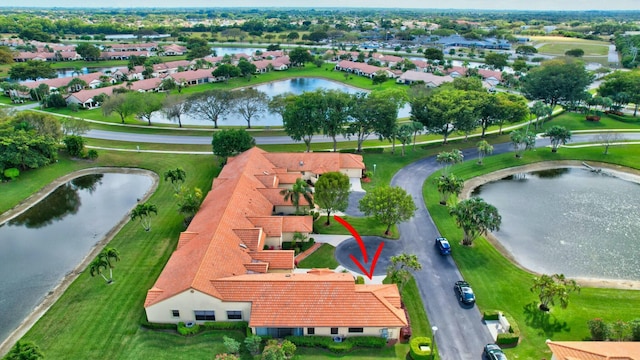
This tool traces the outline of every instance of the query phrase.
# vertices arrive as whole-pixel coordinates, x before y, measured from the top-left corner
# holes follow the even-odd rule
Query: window
[[[336,335],[334,334],[338,334],[338,328],[331,328],[331,334]]]
[[[205,321],[210,320],[215,321],[215,311],[194,311],[195,316],[196,320],[203,320]]]
[[[362,333],[364,332],[363,328],[349,328],[348,331],[350,333]]]
[[[171,310],[173,318],[174,317],[180,317],[180,315],[179,310]]]
[[[315,328],[307,328],[307,334],[310,335],[314,335],[315,333]]]
[[[227,316],[228,320],[241,320],[242,318],[242,312],[240,311],[227,311]]]

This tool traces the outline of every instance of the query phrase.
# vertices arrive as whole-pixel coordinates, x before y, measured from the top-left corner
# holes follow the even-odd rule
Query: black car
[[[483,353],[484,357],[490,360],[507,360],[507,358],[499,346],[494,344],[488,344],[484,347],[484,351]]]
[[[465,281],[457,281],[455,284],[455,289],[458,295],[459,301],[465,304],[475,304],[475,296],[473,291],[469,284]]]
[[[447,255],[451,254],[451,248],[450,244],[446,238],[442,237],[437,237],[435,240],[435,245],[438,249],[439,250],[441,255]]]

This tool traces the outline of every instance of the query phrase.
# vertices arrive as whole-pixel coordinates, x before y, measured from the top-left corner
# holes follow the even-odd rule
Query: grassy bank
[[[521,342],[516,348],[507,350],[507,355],[520,359],[538,359],[551,356],[545,344],[545,339],[562,340],[582,340],[589,337],[587,321],[596,317],[602,318],[606,321],[631,320],[640,306],[640,291],[630,291],[610,289],[583,288],[580,294],[571,294],[571,303],[567,309],[563,309],[559,306],[554,306],[549,314],[541,313],[537,308],[537,296],[529,291],[534,275],[521,269],[513,264],[484,239],[477,240],[472,247],[464,247],[459,244],[462,234],[445,207],[438,204],[439,196],[432,177],[424,183],[424,195],[428,209],[441,233],[450,239],[453,247],[452,254],[465,279],[474,285],[477,296],[477,303],[481,311],[487,309],[499,309],[510,314],[515,318],[522,333]],[[469,161],[457,166],[452,170],[457,176],[467,179],[503,168],[541,161],[574,159],[581,160],[609,162],[637,168],[640,158],[640,147],[630,146],[616,149],[608,155],[603,155],[601,147],[574,149],[561,149],[555,155],[547,149],[524,153],[524,159],[515,159],[512,153],[487,158],[483,166],[477,165],[475,161]]]

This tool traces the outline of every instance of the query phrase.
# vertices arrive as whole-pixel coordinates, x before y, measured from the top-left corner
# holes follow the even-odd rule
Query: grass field
[[[585,51],[585,56],[607,56],[609,43],[605,41],[589,40],[583,39],[548,36],[531,36],[530,38],[534,46],[538,48],[539,53],[559,56],[563,56],[566,51],[579,48]]]

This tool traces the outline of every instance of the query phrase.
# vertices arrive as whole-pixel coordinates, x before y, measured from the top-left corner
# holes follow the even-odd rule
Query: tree
[[[6,360],[36,360],[43,359],[44,356],[39,347],[32,342],[18,340],[15,344],[3,359]]]
[[[541,66],[531,69],[527,75],[522,79],[522,91],[525,96],[530,99],[542,101],[554,108],[559,104],[566,104],[571,105],[581,100],[588,85],[592,83],[594,76],[587,71],[582,63],[576,61],[558,60],[545,61]]]
[[[294,100],[286,104],[283,115],[283,123],[285,132],[295,141],[303,141],[307,147],[307,153],[310,149],[313,135],[323,127],[325,116],[325,111],[324,100],[322,96],[322,90],[317,90],[313,92],[305,92],[300,95],[296,96]]]
[[[178,167],[178,168],[165,171],[164,174],[164,181],[170,181],[173,188],[176,194],[180,192],[182,188],[182,186],[186,180],[186,173],[183,168]]]
[[[505,123],[512,123],[524,120],[529,116],[529,108],[526,99],[519,95],[507,93],[499,93],[496,95],[498,116],[499,134],[502,134],[502,128]]]
[[[192,60],[205,57],[211,54],[211,50],[208,43],[206,39],[194,37],[190,37],[187,41],[186,46],[188,50],[186,57],[187,57],[187,60]]]
[[[280,195],[282,195],[285,202],[290,202],[296,207],[295,211],[297,215],[299,213],[300,197],[304,198],[310,208],[313,206],[313,192],[308,183],[301,178],[298,178],[291,188],[285,188],[280,191]]]
[[[391,256],[391,263],[387,269],[387,277],[390,281],[398,286],[400,293],[402,293],[403,288],[410,279],[412,271],[418,271],[422,269],[422,265],[418,261],[417,255],[413,254],[402,253],[402,254]]]
[[[109,283],[109,279],[102,273],[109,267],[109,265],[107,261],[102,254],[101,252],[89,265],[90,275],[93,277],[97,275],[99,275],[104,279],[106,283]]]
[[[393,136],[399,140],[402,146],[401,156],[405,157],[405,146],[411,142],[412,136],[414,129],[411,124],[415,123],[413,121],[409,124],[404,124],[396,128],[396,134]]]
[[[29,111],[22,111],[14,116],[12,122],[16,128],[22,128],[26,130],[31,131],[38,135],[41,135],[52,138],[53,140],[58,141],[62,138],[62,132],[60,122],[59,120],[51,115],[44,113]]]
[[[51,64],[47,62],[34,60],[29,60],[22,63],[17,63],[12,66],[9,70],[9,76],[11,79],[20,81],[23,80],[36,80],[40,78],[56,78],[57,74],[55,70],[51,68]]]
[[[182,127],[181,121],[181,117],[189,112],[189,105],[191,104],[180,97],[175,95],[169,95],[163,100],[162,105],[161,111],[167,118],[171,119],[175,119],[179,122],[179,127]],[[173,81],[170,82],[175,84]]]
[[[14,62],[13,57],[13,53],[11,49],[9,47],[5,46],[0,46],[0,64],[11,64]]]
[[[120,259],[119,253],[117,249],[110,247],[104,247],[98,257],[102,257],[106,262],[110,275],[108,283],[113,283],[113,268],[115,267],[114,263],[121,260]]]
[[[566,51],[565,54],[567,56],[576,57],[580,57],[584,56],[584,50],[579,48],[575,48],[577,49],[571,49]]]
[[[226,83],[232,77],[237,77],[241,75],[241,70],[237,67],[233,65],[229,64],[221,64],[211,73],[215,77],[223,77]]]
[[[101,55],[101,52],[99,48],[91,44],[87,43],[78,43],[75,50],[85,61],[94,61],[99,59]]]
[[[251,129],[251,122],[252,118],[257,118],[267,110],[269,99],[266,94],[253,88],[246,88],[239,91],[234,92],[234,100],[235,108],[240,115],[247,121],[247,128]]]
[[[497,53],[491,52],[485,55],[485,64],[495,69],[497,69],[501,71],[508,65],[508,62],[509,54],[505,53]]]
[[[137,101],[137,97],[129,96],[125,93],[115,93],[105,99],[101,106],[103,115],[108,116],[114,112],[119,115],[123,124],[125,123],[125,119],[130,116],[136,113],[138,109],[139,104]]]
[[[518,129],[511,132],[510,137],[512,144],[514,148],[515,158],[521,158],[524,151],[529,150],[533,148],[535,144],[535,134],[522,129]]]
[[[187,226],[193,218],[200,208],[202,201],[203,194],[201,189],[197,188],[192,189],[194,190],[181,189],[179,193],[175,194],[177,199],[178,212],[185,216],[184,222]]]
[[[251,75],[255,73],[257,69],[256,65],[250,62],[243,58],[241,58],[238,63],[237,66],[240,71],[242,76],[248,77],[248,79],[251,79]]]
[[[343,173],[337,172],[328,172],[323,174],[322,174],[315,184],[314,201],[321,209],[326,209],[327,215],[326,226],[330,225],[330,216],[332,212],[341,211],[345,211],[348,205],[349,196],[351,187],[349,177]]]
[[[227,353],[238,354],[240,349],[240,342],[232,338],[225,336],[223,336],[223,343],[226,349]]]
[[[292,49],[289,53],[289,58],[292,66],[304,66],[305,63],[313,61],[313,57],[310,53],[308,49],[299,47]]]
[[[422,123],[429,132],[443,135],[443,145],[447,142],[448,135],[456,128],[451,121],[452,113],[458,110],[455,103],[455,99],[459,97],[458,90],[450,89],[440,89],[425,96],[421,96],[414,98],[411,102],[411,119]]]
[[[452,194],[459,195],[463,189],[464,185],[464,181],[461,179],[457,179],[454,174],[450,174],[447,176],[442,176],[437,179],[437,188],[441,195],[440,205],[446,205],[448,200]]]
[[[382,70],[378,70],[374,75],[372,78],[372,84],[375,85],[380,85],[388,80],[388,77],[386,71]]]
[[[64,137],[63,141],[65,145],[67,151],[70,156],[75,157],[82,157],[84,150],[84,140],[81,136],[73,135],[69,135]]]
[[[635,117],[640,103],[640,71],[636,70],[632,71],[616,71],[606,76],[604,81],[598,89],[598,94],[604,97],[609,97],[613,100],[615,105],[619,106],[623,106],[630,102],[635,104],[633,117]]]
[[[337,136],[345,133],[345,127],[348,122],[349,113],[353,104],[353,97],[339,90],[330,90],[326,91],[322,91],[324,101],[326,105],[325,112],[322,123],[322,130],[324,135],[333,139],[333,152],[337,151]]]
[[[550,107],[546,105],[542,102],[540,101],[536,101],[531,108],[531,113],[533,113],[536,117],[535,125],[535,129],[538,129],[540,117],[541,118],[545,116],[549,113],[549,109]]]
[[[540,301],[539,309],[543,311],[549,311],[549,305],[555,305],[556,298],[560,303],[560,304],[563,309],[567,307],[569,303],[569,294],[572,292],[580,292],[580,287],[574,280],[566,279],[563,274],[548,275],[544,274],[539,277],[534,277],[532,287],[530,288],[531,292],[537,293]]]
[[[624,136],[619,133],[605,132],[607,133],[602,133],[595,136],[594,141],[598,142],[605,148],[603,154],[607,155],[610,146],[615,144],[624,140]]]
[[[560,144],[565,145],[571,138],[571,131],[562,126],[554,125],[545,132],[544,135],[549,137],[552,147],[552,152],[556,152]]]
[[[153,214],[157,215],[157,206],[149,203],[144,203],[142,204],[138,204],[132,211],[130,215],[131,220],[134,221],[138,219],[141,225],[147,232],[150,231],[151,227],[150,217]]]
[[[359,201],[359,209],[367,216],[373,216],[379,222],[387,226],[385,231],[385,235],[390,235],[391,226],[400,222],[410,219],[414,214],[417,209],[410,194],[400,187],[395,187],[381,186],[367,192],[363,198]]]
[[[245,346],[249,352],[253,355],[255,355],[259,353],[262,340],[260,336],[254,335],[250,335],[245,338],[244,341]]]
[[[0,138],[0,169],[19,168],[20,170],[33,169],[47,165],[55,161],[57,157],[57,151],[58,141],[48,136],[38,134],[33,131],[28,131],[24,129],[19,129],[4,132]]]
[[[475,197],[461,201],[449,209],[449,213],[454,217],[457,224],[464,232],[462,244],[468,246],[472,245],[473,241],[488,231],[498,231],[501,223],[501,217],[495,207],[487,203],[482,198]]]
[[[81,90],[87,87],[89,85],[84,80],[77,77],[73,77],[66,86],[67,89],[72,92],[76,92]]]
[[[192,116],[206,118],[214,123],[214,128],[218,129],[218,121],[220,117],[225,115],[233,109],[233,95],[227,90],[220,90],[214,89],[191,95],[188,99],[189,103],[188,106],[189,112]]]
[[[245,129],[226,129],[224,130],[214,132],[212,142],[213,154],[223,159],[221,164],[225,164],[227,158],[245,151],[255,146],[255,140]]]
[[[493,146],[485,140],[482,140],[476,144],[478,153],[478,164],[482,164],[483,162],[483,158],[488,155],[490,155],[493,151]]]
[[[147,92],[142,93],[136,93],[128,94],[128,96],[133,96],[137,98],[136,103],[137,101],[136,113],[139,117],[148,121],[148,125],[151,126],[151,118],[153,113],[162,109],[162,98],[159,97],[158,94]]]
[[[78,135],[80,136],[84,134],[89,131],[89,127],[87,123],[83,120],[78,119],[74,118],[63,118],[59,121],[61,122],[61,127],[63,135]]]
[[[528,45],[521,45],[517,47],[515,51],[517,54],[528,55],[537,53],[538,51],[534,46]]]
[[[422,123],[415,121],[410,121],[409,124],[411,131],[412,129],[413,137],[413,151],[415,151],[415,149],[417,134],[423,131],[425,127]]]
[[[428,60],[435,61],[444,61],[444,55],[441,49],[437,48],[430,47],[425,49],[424,50],[424,55]]]
[[[441,151],[436,157],[436,162],[443,165],[442,176],[448,176],[450,167],[454,165],[463,161],[463,156],[462,151],[454,148],[451,152]]]

